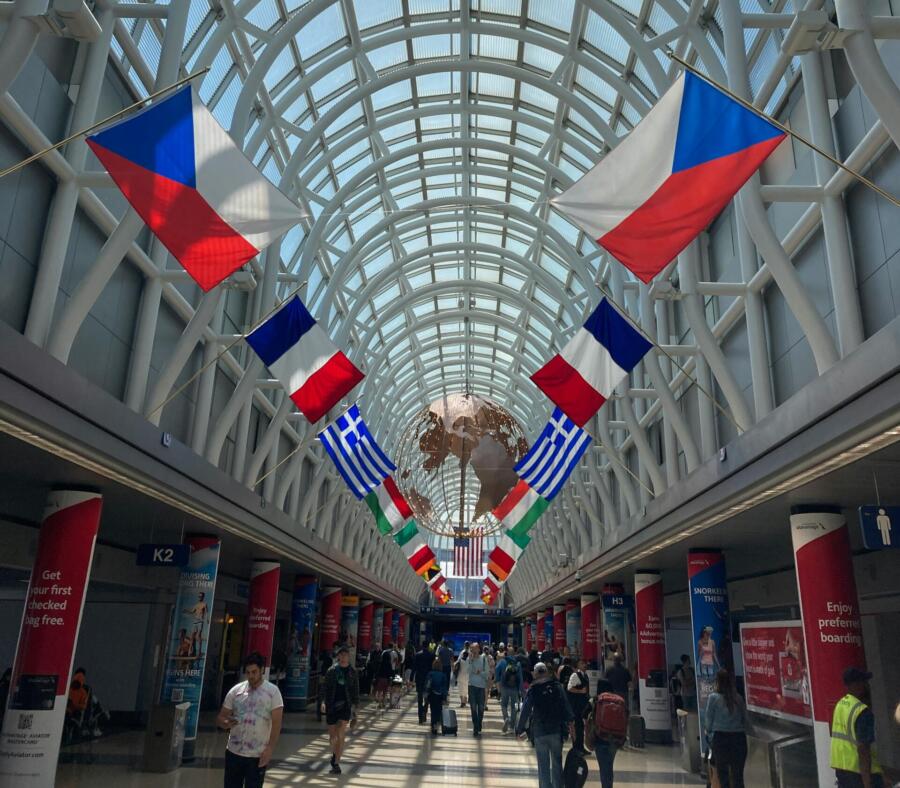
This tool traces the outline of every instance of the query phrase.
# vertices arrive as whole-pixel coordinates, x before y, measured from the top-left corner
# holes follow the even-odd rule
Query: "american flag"
[[[484,574],[483,559],[483,528],[478,526],[462,535],[457,535],[454,539],[454,574],[459,577],[480,577]]]

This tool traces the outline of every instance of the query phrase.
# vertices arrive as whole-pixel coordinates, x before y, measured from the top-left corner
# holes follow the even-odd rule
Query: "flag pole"
[[[880,187],[864,175],[845,164],[839,159],[804,136],[796,132],[717,81],[702,73],[681,57],[670,50],[665,50],[668,57],[698,77],[725,94],[748,110],[767,121],[823,157],[890,202],[896,207],[900,207],[900,199]]]
[[[86,128],[73,133],[58,142],[35,153],[23,160],[1,171],[0,178],[18,171],[49,153],[62,147],[68,143],[80,137],[85,136],[101,127],[118,119],[144,104],[164,94],[181,86],[199,76],[208,72],[210,68],[206,67],[183,78],[166,87],[156,91],[126,107],[108,116]]]

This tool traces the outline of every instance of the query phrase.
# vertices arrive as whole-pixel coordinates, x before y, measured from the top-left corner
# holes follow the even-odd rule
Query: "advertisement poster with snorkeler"
[[[809,677],[806,662],[802,621],[790,621],[745,623],[740,625],[740,638],[743,663],[746,700],[748,710],[775,717],[811,725],[812,719]]]

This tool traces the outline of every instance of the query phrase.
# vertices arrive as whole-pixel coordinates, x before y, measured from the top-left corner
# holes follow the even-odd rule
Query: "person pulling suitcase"
[[[427,683],[428,691],[428,699],[431,715],[431,736],[438,736],[438,726],[443,724],[443,708],[449,693],[449,680],[443,669],[440,659],[435,658],[432,664],[432,669],[429,674]]]

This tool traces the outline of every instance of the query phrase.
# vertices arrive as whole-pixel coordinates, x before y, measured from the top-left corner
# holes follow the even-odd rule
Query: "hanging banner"
[[[744,623],[740,625],[740,641],[744,674],[745,695],[748,709],[766,715],[812,725],[811,703],[802,625],[801,621]]]
[[[295,580],[292,602],[290,631],[288,642],[286,672],[283,694],[286,711],[300,711],[304,710],[310,696],[309,685],[310,663],[318,586],[317,579],[313,576],[297,576]]]
[[[507,623],[506,643],[507,647],[511,648],[515,648],[515,639],[516,641],[515,632],[516,628],[514,622]]]
[[[400,634],[399,630],[400,616],[400,612],[396,610],[393,610],[390,628],[391,636],[391,642],[398,646]]]
[[[394,612],[392,608],[385,607],[383,611],[382,646],[383,650],[396,641],[393,638],[392,630],[393,618]]]
[[[551,607],[544,612],[544,624],[545,648],[548,652],[553,649],[553,635],[554,631],[553,622],[553,608]]]
[[[644,717],[648,738],[657,741],[668,741],[671,736],[671,727],[665,642],[665,629],[663,609],[663,593],[661,575],[656,571],[643,571],[635,573],[635,607],[637,642],[637,667],[641,715]]]
[[[319,641],[319,651],[333,655],[336,646],[340,644],[343,591],[341,587],[324,587],[322,591],[320,614],[321,619]]]
[[[342,606],[341,615],[341,627],[338,639],[340,643],[349,647],[350,651],[350,666],[356,666],[356,660],[359,614],[359,597],[354,595],[343,595],[341,602]]]
[[[531,649],[539,649],[538,641],[539,617],[539,612],[536,612],[531,619],[530,629],[531,631]]]
[[[358,653],[367,655],[372,648],[373,613],[375,609],[373,600],[367,599],[361,599],[359,606],[359,624],[357,641]]]
[[[523,628],[523,644],[527,654],[535,647],[534,632],[534,616],[528,616],[525,620]]]
[[[583,593],[580,600],[581,610],[580,621],[581,631],[582,657],[587,665],[587,672],[590,682],[590,695],[595,696],[597,683],[600,677],[601,657],[600,623],[601,611],[600,597],[594,593]]]
[[[859,609],[848,530],[840,509],[823,506],[792,508],[790,519],[802,620],[805,639],[815,742],[820,785],[826,785],[833,775],[829,768],[830,725],[835,705],[846,692],[842,682],[843,671],[850,666],[866,668]]]
[[[220,549],[219,539],[213,536],[198,535],[185,538],[192,552],[188,565],[181,570],[173,617],[172,635],[168,646],[166,667],[160,701],[164,704],[190,703],[185,723],[184,759],[193,759],[199,716],[200,704],[214,599],[214,594]]]
[[[399,649],[404,649],[407,641],[407,629],[408,621],[405,613],[400,613],[398,617],[398,633],[397,644]]]
[[[384,610],[382,605],[376,604],[372,615],[372,631],[371,650],[379,652],[383,649],[383,632]]]
[[[39,534],[37,550],[27,592],[0,741],[0,785],[4,788],[43,788],[54,784],[58,756],[62,738],[72,664],[88,582],[102,505],[102,496],[94,492],[60,490],[49,493]]]
[[[565,607],[566,637],[567,644],[570,656],[576,658],[580,657],[582,651],[581,628],[581,614],[579,601],[578,599],[567,600]]]
[[[266,560],[254,560],[251,570],[248,601],[248,613],[244,646],[244,656],[254,652],[258,653],[264,657],[266,666],[264,675],[267,680],[270,672],[280,576],[280,563]]]
[[[552,646],[553,650],[561,653],[566,646],[566,606],[563,604],[553,605],[552,612]]]
[[[693,644],[700,729],[704,730],[705,710],[708,698],[714,688],[715,677],[718,670],[723,667],[733,671],[732,645],[725,561],[723,554],[719,550],[698,549],[689,551],[688,566]],[[701,736],[701,753],[706,753],[705,737]]]
[[[629,658],[626,647],[627,639],[627,602],[622,584],[609,584],[603,587],[602,602],[603,652],[602,657],[604,672],[614,664],[614,658],[617,654],[621,656],[623,664],[627,667]]]

